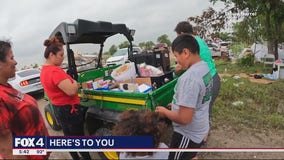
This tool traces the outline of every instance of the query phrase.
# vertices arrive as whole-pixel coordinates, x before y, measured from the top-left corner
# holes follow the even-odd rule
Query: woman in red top
[[[13,136],[48,136],[48,132],[41,114],[39,110],[38,105],[35,99],[27,94],[22,93],[14,88],[8,83],[8,79],[15,77],[16,67],[17,63],[14,58],[13,51],[12,51],[10,42],[6,41],[0,41],[0,158],[9,159],[35,159],[37,160],[48,159],[49,153],[45,156],[40,155],[18,156],[12,156],[12,148]]]
[[[61,125],[65,136],[84,136],[83,122],[84,124],[84,113],[83,108],[80,104],[80,100],[77,93],[79,86],[75,80],[73,79],[60,67],[63,61],[64,57],[64,52],[63,45],[55,36],[50,39],[45,40],[44,44],[46,47],[44,54],[46,61],[42,68],[40,78],[42,84],[45,91],[51,102],[54,107],[55,114]],[[80,152],[81,156],[86,160],[91,158],[88,152]],[[69,152],[74,160],[80,159],[80,158],[77,152]]]

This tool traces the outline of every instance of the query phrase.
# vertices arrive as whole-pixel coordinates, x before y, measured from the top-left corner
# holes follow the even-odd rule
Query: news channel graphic
[[[46,155],[46,137],[42,136],[14,136],[13,139],[13,155]]]
[[[47,152],[53,152],[78,151],[82,152],[99,151],[102,149],[134,149],[132,148],[139,149],[150,149],[154,147],[153,137],[151,136],[92,136],[81,137],[65,136],[47,136],[49,137],[41,136],[13,136],[13,155],[46,155]]]

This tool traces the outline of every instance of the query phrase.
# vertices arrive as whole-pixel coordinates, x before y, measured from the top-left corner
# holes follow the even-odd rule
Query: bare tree
[[[219,11],[214,10],[211,6],[207,10],[203,11],[203,13],[199,16],[193,17],[189,17],[188,20],[194,27],[194,32],[198,35],[203,38],[211,36],[212,34],[216,32],[220,32],[220,30],[225,28],[226,27],[226,23],[228,20],[228,16],[223,10]]]

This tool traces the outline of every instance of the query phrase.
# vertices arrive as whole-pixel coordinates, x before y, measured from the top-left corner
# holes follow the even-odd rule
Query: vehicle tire
[[[84,131],[85,135],[89,136],[90,135],[94,135],[96,134],[96,130],[97,130],[103,126],[103,121],[98,119],[97,119],[89,113],[87,112],[85,116],[84,129]]]
[[[99,155],[102,160],[115,160],[119,159],[119,153],[117,152],[98,152]],[[111,134],[111,130],[110,128],[102,127],[103,128],[99,128],[95,133],[95,135],[100,136],[110,136]]]
[[[119,153],[117,152],[98,152],[99,157],[100,155],[101,160],[118,160],[119,158]]]
[[[45,115],[45,117],[48,123],[53,130],[58,131],[62,128],[56,119],[55,115],[52,109],[49,107],[52,107],[48,104],[49,105],[46,105],[44,109]]]
[[[112,131],[111,130],[111,129],[113,125],[112,123],[105,123],[103,120],[97,119],[95,115],[87,111],[85,118],[84,131],[86,136],[110,136]],[[102,160],[110,160],[119,159],[119,157],[118,152],[98,152],[98,154]]]

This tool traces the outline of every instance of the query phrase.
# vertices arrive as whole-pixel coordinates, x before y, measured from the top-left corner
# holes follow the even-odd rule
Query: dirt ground
[[[236,130],[229,126],[219,126],[211,129],[209,139],[207,145],[203,148],[212,148],[219,149],[217,148],[224,149],[229,148],[246,149],[247,147],[247,152],[209,152],[199,153],[200,159],[284,159],[284,131],[282,130],[275,131],[263,130],[254,130],[248,129],[240,130]],[[253,149],[257,149],[260,148],[271,149],[271,151],[263,152],[254,152]],[[271,152],[273,148],[278,149],[282,148],[282,152]]]
[[[212,159],[216,160],[223,159],[279,159],[284,159],[284,130],[273,131],[263,130],[264,131],[248,129],[237,130],[232,127],[228,126],[221,126],[212,128],[211,129],[209,137],[207,144],[201,148],[208,151],[201,151],[197,154],[199,159]],[[170,139],[166,139],[172,134],[172,128],[170,128],[165,132],[167,133],[163,139],[166,144],[170,144]],[[268,149],[260,152],[255,152],[254,149]],[[230,151],[230,149],[239,149],[242,151],[234,152]],[[214,150],[207,152],[212,149],[219,149],[223,151],[214,151]],[[282,152],[277,151],[273,151],[273,149],[281,149]]]

